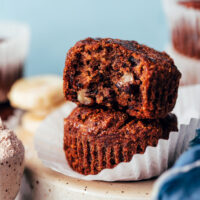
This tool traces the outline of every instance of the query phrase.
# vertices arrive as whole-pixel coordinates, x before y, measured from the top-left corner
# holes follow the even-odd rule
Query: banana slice
[[[35,110],[47,110],[53,107],[63,101],[64,101],[64,97],[62,89],[63,88],[62,84],[62,80],[63,79],[58,76],[52,75],[47,75],[43,76],[39,76],[28,78],[22,79],[18,81],[13,85],[9,94],[9,99],[11,103],[12,106],[15,107],[26,110],[30,111]]]
[[[35,132],[39,126],[42,121],[43,121],[45,117],[38,116],[31,112],[27,112],[22,116],[21,123],[21,127],[25,130],[31,133],[35,133]]]

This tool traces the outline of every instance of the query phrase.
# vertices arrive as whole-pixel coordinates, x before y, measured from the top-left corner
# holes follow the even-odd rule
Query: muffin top
[[[107,139],[120,138],[123,140],[127,138],[128,139],[131,137],[136,140],[138,138],[143,139],[148,138],[151,134],[158,138],[167,138],[169,131],[177,131],[177,121],[176,116],[172,114],[168,114],[166,118],[162,119],[138,119],[129,116],[125,113],[118,111],[102,108],[78,107],[65,119],[65,125],[69,130],[66,134],[79,135],[84,135],[93,138],[100,138],[105,137],[108,135]]]
[[[156,51],[156,50],[145,45],[139,44],[138,42],[134,41],[124,40],[108,38],[88,38],[84,40],[82,40],[80,41],[75,44],[74,48],[82,48],[87,44],[93,45],[93,48],[99,47],[99,43],[100,43],[104,46],[106,44],[114,44],[114,48],[119,48],[117,47],[124,48],[124,50],[125,50],[140,56],[140,59],[143,59],[147,61],[150,65],[159,63],[159,66],[165,65],[166,64],[172,67],[175,67],[173,60],[171,59],[167,53],[163,52]],[[72,53],[73,51],[73,46],[72,48],[68,54]],[[132,64],[135,62],[135,65],[137,65],[137,60],[133,61]]]
[[[184,6],[188,8],[190,8],[198,10],[200,9],[200,1],[198,0],[179,0],[178,2],[179,4]]]

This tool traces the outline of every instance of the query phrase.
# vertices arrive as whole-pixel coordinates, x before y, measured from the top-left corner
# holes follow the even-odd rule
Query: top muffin
[[[106,38],[106,39],[97,38],[97,39],[88,38],[78,42],[69,51],[66,58],[63,79],[64,77],[64,92],[66,99],[74,102],[80,105],[84,105],[91,106],[98,105],[126,111],[130,115],[141,119],[146,118],[150,119],[163,118],[173,109],[176,101],[179,82],[181,75],[171,58],[164,52],[159,52],[144,45],[141,45],[134,41],[130,41]]]

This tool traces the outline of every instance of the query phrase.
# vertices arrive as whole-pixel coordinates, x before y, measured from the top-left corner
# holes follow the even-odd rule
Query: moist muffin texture
[[[175,104],[177,96],[177,91],[181,75],[171,58],[164,52],[159,52],[144,45],[141,45],[134,41],[129,41],[114,39],[96,39],[88,38],[78,42],[71,48],[67,54],[65,65],[63,79],[64,77],[64,92],[66,99],[74,102],[80,105],[92,106],[97,105],[111,107],[117,110],[119,109],[125,111],[130,115],[139,118],[147,118],[151,119],[156,118],[164,118],[173,108]]]
[[[150,120],[144,119],[142,120],[130,117],[125,113],[108,109],[84,107],[77,107],[70,115],[69,117],[65,119],[64,128],[64,149],[67,160],[72,169],[84,175],[95,174],[106,168],[112,168],[121,162],[129,162],[135,153],[144,153],[147,146],[156,146],[160,138],[167,139],[170,131],[177,131],[177,120],[175,115],[170,114],[164,119],[158,119]]]

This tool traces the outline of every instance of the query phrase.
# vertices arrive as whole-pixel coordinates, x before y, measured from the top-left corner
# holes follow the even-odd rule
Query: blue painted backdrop
[[[29,55],[27,61],[26,75],[30,76],[30,75],[50,73],[55,73],[62,74],[66,52],[75,42],[88,36],[95,37],[108,37],[135,40],[153,47],[160,50],[163,50],[167,42],[168,35],[167,32],[167,27],[164,14],[163,12],[161,0],[92,0],[0,0],[0,19],[16,20],[25,22],[29,24],[31,28],[31,42]]]

